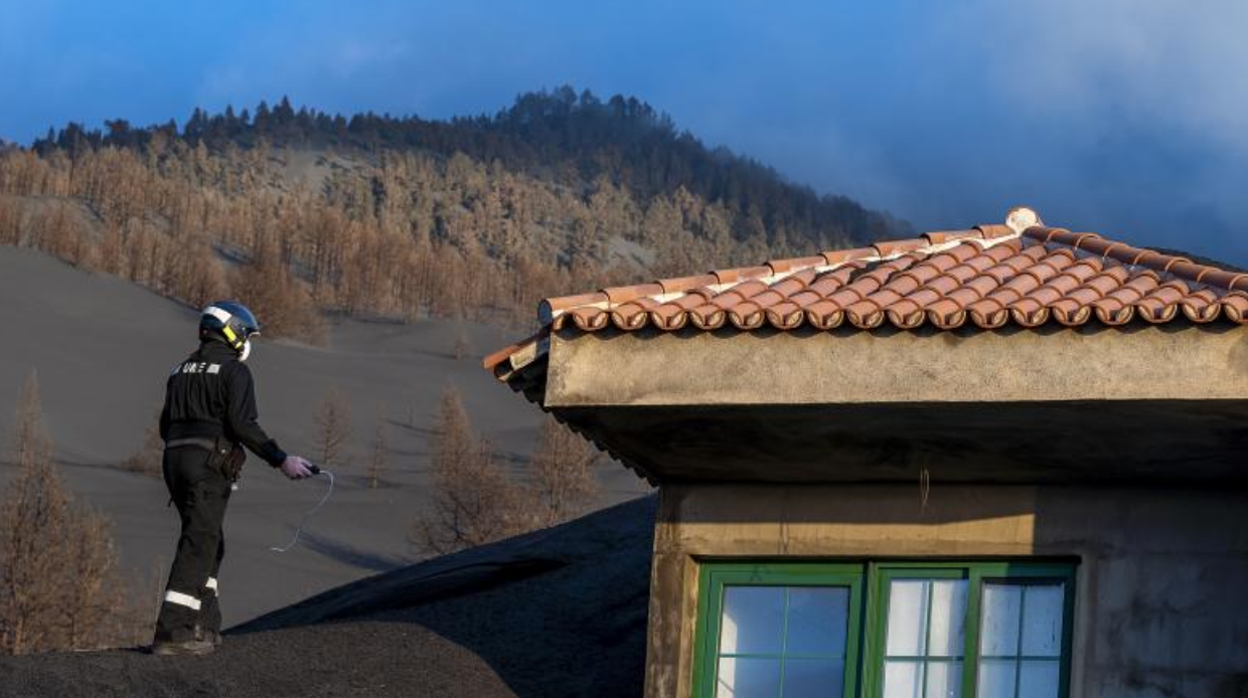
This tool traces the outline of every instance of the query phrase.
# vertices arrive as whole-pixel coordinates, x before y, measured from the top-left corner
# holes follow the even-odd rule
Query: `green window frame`
[[[692,694],[694,698],[715,698],[719,659],[736,655],[720,653],[721,620],[726,589],[735,586],[835,586],[849,589],[848,624],[845,651],[843,696],[861,698],[883,698],[891,583],[900,580],[962,580],[966,582],[962,654],[949,651],[936,656],[895,657],[895,661],[938,663],[961,662],[960,698],[976,698],[982,658],[1002,664],[1012,662],[1016,690],[1024,663],[1058,661],[1058,697],[1068,698],[1076,589],[1076,561],[1003,560],[999,561],[971,561],[757,562],[699,561],[699,591],[695,634]],[[985,585],[1023,586],[1019,599],[1025,599],[1026,589],[1049,583],[1063,585],[1060,655],[1029,656],[1022,651],[1024,617],[1020,616],[1013,654],[980,656],[981,620]],[[931,638],[931,584],[924,619],[925,647]],[[1025,603],[1020,600],[1019,613],[1024,613]]]
[[[856,695],[859,667],[859,652],[862,624],[864,564],[803,564],[799,563],[749,564],[716,563],[702,565],[700,572],[700,587],[695,648],[695,669],[692,695],[712,697],[716,694],[717,670],[720,659],[761,657],[780,660],[780,690],[783,697],[784,665],[790,659],[802,660],[808,657],[788,653],[786,648],[779,653],[756,655],[728,653],[721,654],[721,622],[726,590],[734,586],[821,587],[845,588],[848,592],[847,623],[844,654],[842,695],[848,698]],[[787,592],[783,635],[787,640],[789,613]]]

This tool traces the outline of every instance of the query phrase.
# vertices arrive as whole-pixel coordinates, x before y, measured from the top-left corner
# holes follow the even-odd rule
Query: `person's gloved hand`
[[[309,477],[313,474],[310,463],[302,457],[296,456],[289,456],[281,463],[280,468],[285,475],[290,479],[295,480]]]

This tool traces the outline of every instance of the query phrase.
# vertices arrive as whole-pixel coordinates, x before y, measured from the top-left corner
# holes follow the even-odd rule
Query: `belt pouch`
[[[232,442],[223,436],[217,436],[208,463],[209,467],[216,469],[231,483],[238,481],[247,456],[240,446]]]

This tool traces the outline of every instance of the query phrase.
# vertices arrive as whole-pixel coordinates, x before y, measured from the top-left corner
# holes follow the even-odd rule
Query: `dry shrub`
[[[153,477],[163,477],[163,458],[164,442],[161,438],[159,430],[160,412],[158,407],[154,418],[145,431],[144,442],[140,450],[124,460],[121,465],[124,469]]]
[[[121,591],[118,584],[117,555],[109,522],[99,514],[73,502],[51,459],[51,442],[42,424],[37,384],[33,374],[24,387],[19,405],[15,445],[18,474],[5,490],[0,505],[0,653],[17,654],[56,650],[99,648],[116,642],[120,628]]]
[[[470,341],[466,330],[461,323],[457,323],[454,331],[453,348],[453,355],[456,361],[461,361],[467,358],[470,354],[472,350]]]

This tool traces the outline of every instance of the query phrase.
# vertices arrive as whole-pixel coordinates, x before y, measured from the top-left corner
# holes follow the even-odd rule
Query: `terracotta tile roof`
[[[1011,212],[1010,225],[982,225],[968,230],[933,232],[916,239],[881,242],[865,248],[829,251],[817,256],[769,261],[762,266],[724,270],[543,301],[538,309],[543,329],[531,338],[486,357],[486,369],[517,368],[544,353],[548,333],[570,327],[586,333],[607,329],[672,331],[687,327],[708,331],[726,328],[746,331],[767,327],[782,331],[808,326],[822,331],[844,326],[867,330],[889,325],[906,331],[928,325],[944,330],[966,327],[990,330],[1012,324],[1030,329],[1050,323],[1071,327],[1093,322],[1116,327],[1138,319],[1148,323],[1166,323],[1181,317],[1196,323],[1223,321],[1248,324],[1248,276],[1085,233],[1043,226],[1032,211],[1021,209]]]

